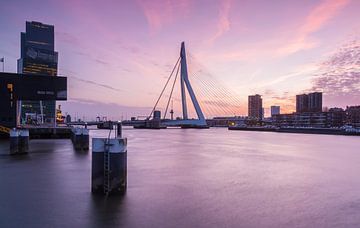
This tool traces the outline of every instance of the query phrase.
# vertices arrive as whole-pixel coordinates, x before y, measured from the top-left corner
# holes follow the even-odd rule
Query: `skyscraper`
[[[322,110],[322,93],[320,92],[315,92],[313,93],[297,95],[296,96],[296,111],[297,113],[310,112],[321,112]]]
[[[273,117],[275,115],[280,114],[280,106],[271,106],[271,116]]]
[[[54,37],[54,26],[33,21],[31,22],[26,22],[26,31],[21,33],[21,56],[18,60],[18,73],[44,75],[57,76],[58,54],[55,50]],[[53,123],[55,119],[55,101],[21,101],[19,113],[21,114],[21,121],[24,122],[29,120],[37,122]]]
[[[322,93],[320,92],[315,92],[313,93],[309,93],[308,98],[309,96],[309,99],[308,108],[310,112],[321,112],[322,110]]]
[[[296,112],[298,113],[307,112],[308,110],[308,95],[306,94],[302,94],[300,95],[296,95]]]
[[[255,95],[250,95],[248,98],[248,116],[253,118],[262,119],[263,115],[263,113],[262,100],[261,95],[257,94]]]

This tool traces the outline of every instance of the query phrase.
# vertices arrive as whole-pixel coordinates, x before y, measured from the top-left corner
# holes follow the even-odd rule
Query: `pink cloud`
[[[232,3],[232,0],[222,0],[221,3],[219,11],[219,14],[217,26],[217,30],[215,34],[207,41],[210,45],[211,44],[217,39],[230,30],[230,25],[231,25],[229,17],[229,15]]]
[[[177,18],[186,15],[189,9],[190,5],[190,0],[181,0],[177,1],[173,0],[151,0],[153,1],[145,0],[138,0],[137,2],[143,11],[149,25],[151,33],[157,32],[159,30],[164,26],[173,22]]]
[[[296,33],[296,37],[292,39],[289,43],[279,49],[278,54],[282,56],[291,54],[299,51],[313,48],[317,46],[318,42],[308,37],[313,33],[319,30],[324,26],[332,19],[336,16],[336,14],[344,8],[351,0],[324,0],[309,13],[304,22],[302,26],[298,29]]]

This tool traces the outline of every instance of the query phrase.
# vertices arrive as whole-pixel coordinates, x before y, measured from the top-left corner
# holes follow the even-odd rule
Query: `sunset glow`
[[[295,94],[312,91],[324,91],[324,106],[333,107],[341,107],[358,104],[360,95],[360,1],[351,0],[265,1],[256,1],[214,0],[208,1],[176,0],[98,1],[99,2],[80,0],[46,1],[30,0],[25,2],[14,0],[0,5],[0,57],[5,57],[5,71],[16,72],[16,62],[20,54],[20,32],[24,31],[25,21],[38,21],[55,26],[55,50],[59,52],[59,75],[68,76],[68,101],[63,104],[63,112],[92,118],[105,112],[115,118],[136,115],[144,115],[149,113],[179,55],[180,43],[185,40],[189,58],[190,78],[197,89],[195,73],[204,84],[207,79],[212,80],[228,90],[226,101],[230,113],[217,113],[215,109],[208,115],[247,115],[247,95],[262,94],[266,115],[271,105],[280,105],[282,113],[295,111]],[[203,102],[202,106],[210,105],[217,100],[208,92],[195,91]],[[175,115],[180,115],[180,103],[174,98]],[[98,110],[94,111],[93,106],[97,104]]]

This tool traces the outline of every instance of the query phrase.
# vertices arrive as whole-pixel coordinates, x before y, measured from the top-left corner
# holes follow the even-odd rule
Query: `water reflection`
[[[356,227],[360,220],[359,207],[360,203],[360,179],[358,175],[360,168],[359,137],[312,135],[280,134],[265,132],[237,132],[219,128],[206,130],[176,129],[155,131],[143,130],[123,130],[128,140],[128,192],[123,196],[105,197],[91,194],[91,152],[78,152],[74,151],[70,140],[30,140],[30,154],[21,156],[5,156],[9,142],[0,141],[0,227],[42,226],[51,227],[105,227],[109,226],[140,227],[274,227]],[[92,137],[106,137],[108,131],[91,131]]]

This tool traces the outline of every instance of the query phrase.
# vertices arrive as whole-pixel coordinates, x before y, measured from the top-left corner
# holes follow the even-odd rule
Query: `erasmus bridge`
[[[224,86],[210,74],[205,71],[203,66],[197,63],[194,57],[190,55],[190,59],[192,63],[188,69],[187,55],[184,42],[181,43],[180,55],[175,64],[150,113],[145,120],[140,120],[124,121],[124,125],[131,125],[138,128],[162,128],[175,126],[179,126],[185,128],[207,128],[206,116],[234,116],[239,114],[241,102],[237,97],[234,92]],[[174,114],[173,105],[174,100],[180,104],[182,116],[174,119],[173,114]],[[180,98],[174,96],[175,90],[179,90]],[[162,100],[164,104],[163,108],[160,104]],[[166,117],[170,112],[171,118]],[[190,109],[195,116],[191,116]],[[161,109],[163,112],[163,117],[161,114]],[[178,81],[180,85],[176,86]],[[169,107],[171,103],[171,108]]]

